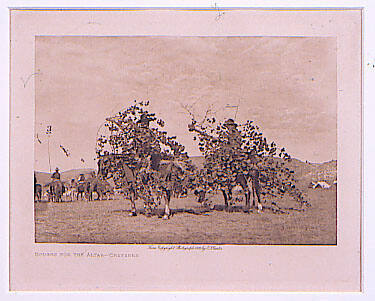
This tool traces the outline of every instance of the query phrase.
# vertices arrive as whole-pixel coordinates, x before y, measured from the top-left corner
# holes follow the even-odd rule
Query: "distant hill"
[[[334,160],[322,163],[308,163],[309,167],[305,172],[303,175],[301,180],[316,181],[324,181],[330,184],[332,184],[336,179],[337,181],[337,161],[335,160]]]
[[[37,183],[39,183],[43,185],[48,184],[46,183],[50,182],[51,174],[49,173],[44,172],[40,172],[36,171],[35,173],[37,181]]]
[[[91,168],[87,168],[85,169],[74,169],[66,171],[65,171],[61,174],[63,182],[66,179],[70,180],[73,178],[78,178],[80,174],[88,175],[94,171],[96,170]]]

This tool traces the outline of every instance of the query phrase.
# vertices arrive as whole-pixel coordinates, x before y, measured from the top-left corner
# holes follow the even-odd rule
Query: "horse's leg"
[[[239,181],[236,182],[241,186],[241,187],[244,193],[245,197],[245,206],[246,208],[250,208],[250,197],[249,184],[247,179],[245,176]]]
[[[251,206],[251,198],[253,186],[252,184],[251,177],[247,182],[246,189],[244,189],[245,193],[246,203],[246,208],[250,208]]]
[[[52,198],[52,202],[57,202],[58,201],[57,198],[56,194],[56,190],[53,188]]]
[[[258,212],[263,209],[262,208],[260,197],[260,190],[259,183],[257,183],[253,181],[252,186],[253,205],[253,206],[258,209]]]
[[[50,189],[51,202],[54,202],[54,198],[53,189],[52,185],[49,187]]]
[[[87,188],[85,194],[87,194],[87,198],[86,196],[87,201],[92,201],[92,193],[91,188]]]
[[[62,188],[58,186],[56,190],[55,191],[58,202],[62,202]]]
[[[232,200],[232,190],[229,186],[228,189],[228,200]]]
[[[131,213],[130,211],[129,216],[137,216],[136,209],[136,203],[135,205],[136,196],[135,191],[131,188],[130,194],[131,208]]]
[[[258,211],[262,210],[263,208],[261,203],[260,192],[260,187],[259,183],[255,183],[258,185],[254,185],[255,187],[255,192],[257,199],[257,205]]]
[[[246,208],[250,208],[250,191],[248,187],[247,186],[244,190],[245,198],[245,206]]]
[[[228,208],[228,197],[226,193],[225,189],[223,189],[221,190],[223,195],[225,204],[225,208]]]
[[[255,207],[255,187],[253,182],[252,185],[251,191],[252,201],[252,206]]]
[[[170,215],[170,204],[171,194],[171,190],[166,189],[165,192],[164,199],[165,197],[165,210],[164,214],[163,219],[169,219]]]
[[[199,192],[198,202],[202,204],[203,205],[205,205],[206,197],[206,190],[203,190]]]

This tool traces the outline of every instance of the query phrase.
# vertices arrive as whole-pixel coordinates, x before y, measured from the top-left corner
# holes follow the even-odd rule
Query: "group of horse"
[[[166,161],[161,160],[160,155],[150,155],[150,164],[151,175],[157,176],[143,176],[142,181],[148,193],[146,197],[152,199],[156,190],[164,198],[165,204],[163,219],[169,219],[171,215],[170,205],[171,195],[183,196],[187,194],[187,188],[180,184],[184,174],[183,165],[175,161]],[[98,158],[98,175],[103,179],[108,179],[113,177],[113,172],[117,173],[117,180],[127,192],[127,197],[131,203],[131,209],[130,216],[137,216],[136,199],[143,199],[145,202],[145,197],[140,194],[137,184],[137,176],[140,172],[140,167],[135,167],[131,168],[120,156],[112,155],[106,155]],[[246,173],[237,173],[234,183],[230,183],[225,187],[220,188],[224,198],[225,207],[228,208],[232,202],[233,190],[236,186],[240,187],[245,197],[245,206],[249,208],[252,206],[262,211],[260,195],[259,171],[256,169],[251,169]],[[207,187],[199,189],[199,192],[196,188],[194,192],[198,197],[198,202],[203,203],[206,199]]]
[[[98,173],[93,175],[85,181],[73,181],[70,183],[65,183],[60,180],[55,180],[45,185],[45,196],[48,201],[57,202],[63,202],[63,195],[67,201],[82,200],[93,201],[93,192],[97,193],[97,200],[109,199],[114,197],[114,186],[110,185],[108,181],[110,178],[114,181],[116,186],[120,186],[124,196],[130,200],[131,206],[130,216],[137,216],[136,200],[141,199],[146,203],[146,199],[150,200],[150,203],[161,203],[162,197],[165,202],[164,214],[163,219],[169,219],[171,215],[170,202],[172,196],[179,197],[187,195],[187,189],[186,185],[182,185],[181,179],[184,178],[184,171],[183,164],[175,161],[171,161],[163,162],[159,156],[151,156],[150,161],[150,173],[141,173],[139,168],[135,167],[131,168],[125,161],[112,155],[103,156],[98,159]],[[257,169],[250,169],[247,173],[237,173],[234,181],[223,187],[217,189],[222,192],[226,209],[232,204],[234,190],[238,189],[244,194],[245,200],[245,207],[253,207],[262,210],[262,205],[260,197],[260,190],[259,173]],[[208,193],[213,188],[207,187],[190,187],[198,198],[197,201],[204,204]],[[40,201],[42,197],[42,184],[34,184],[35,201]],[[139,174],[143,175],[141,181],[138,181]],[[116,182],[114,179],[114,172],[117,173]],[[141,182],[142,188],[139,187],[139,182]]]
[[[93,196],[95,192],[97,196],[97,200],[103,200],[104,198],[108,199],[114,196],[114,190],[109,183],[98,178],[94,176],[84,181],[71,181],[70,183],[64,182],[58,179],[44,185],[44,190],[41,184],[37,183],[34,184],[34,201],[41,201],[43,196],[49,202],[75,201],[82,200],[93,201]]]

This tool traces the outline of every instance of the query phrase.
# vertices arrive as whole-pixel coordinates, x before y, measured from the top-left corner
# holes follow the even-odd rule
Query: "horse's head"
[[[102,178],[106,178],[108,175],[110,170],[111,162],[110,158],[107,156],[101,156],[103,157],[99,157],[98,162],[98,176]]]

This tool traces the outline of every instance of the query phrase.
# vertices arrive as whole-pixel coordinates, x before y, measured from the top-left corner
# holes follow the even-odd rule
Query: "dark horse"
[[[87,189],[88,196],[88,200],[91,201],[93,200],[93,192],[96,192],[97,196],[97,200],[103,200],[106,195],[111,192],[111,188],[109,184],[95,176],[92,177],[92,178],[88,180]]]
[[[39,201],[41,201],[42,193],[42,186],[43,185],[35,183],[37,184],[34,184],[34,200]]]
[[[137,176],[141,169],[139,166],[131,166],[126,160],[126,156],[110,154],[99,157],[98,164],[98,176],[105,180],[111,177],[113,172],[117,173],[118,180],[117,182],[128,194],[131,204],[131,216],[137,216],[135,200],[139,198],[137,186]],[[171,213],[169,208],[173,187],[174,181],[177,175],[181,173],[182,169],[177,164],[172,161],[169,161],[165,163],[162,162],[160,154],[152,154],[150,157],[149,168],[151,172],[152,176],[142,176],[142,184],[151,192],[152,189],[158,190],[162,192],[165,202],[165,207],[163,219],[168,219]]]
[[[83,182],[78,182],[76,187],[77,191],[77,200],[78,202],[79,196],[81,196],[81,200],[83,200],[83,198],[86,198],[86,195],[88,192],[89,185],[87,181]]]
[[[261,188],[259,178],[259,172],[256,168],[252,168],[246,173],[237,173],[235,180],[235,184],[240,185],[245,194],[245,205],[247,208],[251,208],[250,200],[252,197],[252,206],[261,210],[262,208],[260,194],[260,190]],[[223,195],[226,208],[228,208],[228,203],[232,198],[233,183],[228,183],[227,187],[221,189]]]

